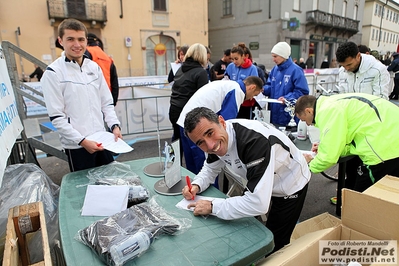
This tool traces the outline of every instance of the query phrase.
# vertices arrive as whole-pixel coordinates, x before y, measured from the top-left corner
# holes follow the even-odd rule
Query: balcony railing
[[[105,22],[107,21],[106,6],[106,0],[90,0],[86,2],[80,2],[64,0],[47,0],[48,11],[49,19],[57,19],[74,18],[83,21],[92,21]]]
[[[307,22],[309,24],[314,24],[318,26],[321,26],[330,28],[334,28],[340,30],[346,30],[355,33],[359,31],[359,21],[343,17],[325,12],[317,10],[312,10],[314,11],[310,11],[306,12]]]

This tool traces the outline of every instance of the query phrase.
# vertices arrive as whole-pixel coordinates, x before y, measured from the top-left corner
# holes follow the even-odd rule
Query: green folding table
[[[264,257],[272,251],[274,245],[272,232],[256,219],[252,217],[228,221],[212,216],[205,218],[201,216],[194,216],[191,212],[177,209],[175,205],[182,199],[182,195],[168,196],[158,194],[153,190],[154,184],[161,179],[147,176],[142,172],[146,165],[159,161],[158,157],[122,162],[129,165],[131,170],[140,176],[143,182],[150,190],[151,195],[156,195],[157,201],[167,212],[172,214],[177,211],[184,212],[192,221],[192,225],[184,233],[172,236],[162,235],[152,243],[149,249],[139,257],[127,263],[127,265],[207,265],[249,265]],[[105,217],[91,216],[80,216],[87,186],[83,185],[89,182],[87,176],[88,170],[82,170],[65,175],[62,180],[59,201],[59,223],[62,248],[67,265],[80,266],[102,265],[101,261],[91,249],[74,239],[77,231]],[[212,187],[200,195],[211,197],[226,197],[223,193]],[[182,174],[194,177],[192,173],[182,167]]]

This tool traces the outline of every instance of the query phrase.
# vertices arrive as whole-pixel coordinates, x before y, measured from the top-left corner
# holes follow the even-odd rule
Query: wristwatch
[[[121,130],[121,126],[120,128],[119,124],[115,124],[111,127],[111,131],[112,133],[116,126],[117,128],[118,126],[119,130]]]

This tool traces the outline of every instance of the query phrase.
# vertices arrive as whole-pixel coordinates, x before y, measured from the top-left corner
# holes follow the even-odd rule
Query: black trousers
[[[307,193],[308,183],[303,189],[289,196],[285,197],[272,197],[271,202],[271,208],[269,212],[266,224],[266,227],[273,233],[275,246],[273,252],[277,251],[285,245],[290,243],[291,235],[298,221],[300,214],[302,210],[306,195]]]
[[[361,167],[363,164],[359,156],[355,156],[355,157],[351,159],[346,162],[346,171],[345,188],[352,189],[350,190],[355,190],[356,180],[357,182],[358,176],[358,170],[360,170],[359,167]]]
[[[390,99],[398,99],[399,93],[399,79],[397,78],[395,78],[394,81],[394,88],[390,95],[389,96]]]
[[[104,165],[108,164],[114,161],[114,159],[111,152],[107,150],[99,151],[91,154],[84,148],[77,149],[65,149],[65,153],[67,154],[69,166],[71,172],[77,171]]]
[[[379,164],[371,166],[363,165],[359,170],[358,175],[354,189],[359,192],[362,192],[386,175],[390,175],[394,176],[399,177],[399,157],[389,160],[385,161]]]

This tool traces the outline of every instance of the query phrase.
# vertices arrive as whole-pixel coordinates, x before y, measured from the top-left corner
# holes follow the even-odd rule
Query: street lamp
[[[20,34],[21,36],[21,31],[19,25],[15,31],[17,46],[18,47],[20,48],[19,39]],[[22,76],[22,80],[24,80],[24,70],[23,63],[21,55],[19,55],[19,59],[21,68]]]
[[[384,4],[382,8],[382,12],[381,17],[380,24],[379,35],[377,48],[378,46],[379,48],[381,39],[382,31],[382,21],[384,16],[385,6],[387,5],[388,1],[389,0],[386,0],[386,3]]]

